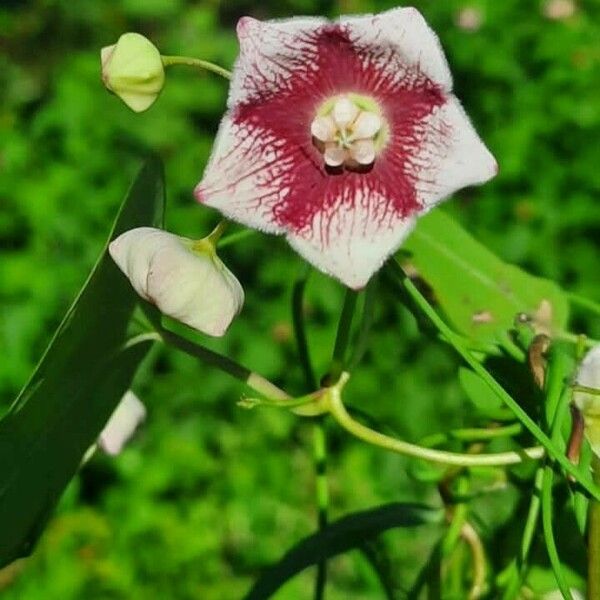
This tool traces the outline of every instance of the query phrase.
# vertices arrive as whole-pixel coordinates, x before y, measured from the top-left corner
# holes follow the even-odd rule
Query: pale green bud
[[[238,280],[216,255],[214,246],[208,237],[197,242],[155,228],[143,227],[125,232],[110,244],[109,251],[113,259],[140,296],[155,305],[163,313],[199,331],[216,337],[224,335],[232,320],[241,310],[244,300],[244,292]]]
[[[106,88],[119,97],[135,112],[141,112],[147,110],[154,102],[163,88],[165,77],[161,56],[157,48],[145,37],[136,33],[126,33],[121,36],[116,44],[105,48],[101,49],[102,78]]]

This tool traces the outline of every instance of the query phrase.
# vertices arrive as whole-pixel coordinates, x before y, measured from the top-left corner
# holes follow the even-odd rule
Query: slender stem
[[[467,543],[471,551],[473,568],[473,579],[470,591],[468,596],[469,600],[476,600],[482,596],[485,590],[486,584],[486,560],[484,547],[477,532],[470,523],[466,522],[462,525],[461,536]]]
[[[318,385],[311,358],[309,349],[304,316],[304,295],[311,268],[307,267],[304,272],[295,283],[292,294],[292,315],[296,342],[299,358],[304,374],[305,382],[309,390],[315,390]],[[318,520],[318,529],[321,533],[326,527],[328,519],[328,504],[329,498],[327,476],[326,434],[325,432],[323,418],[319,417],[315,423],[313,431],[313,457],[316,475],[315,480]],[[321,600],[324,596],[327,574],[327,561],[323,560],[317,564],[317,574],[315,582],[314,596],[315,600]]]
[[[182,65],[197,68],[215,73],[227,79],[231,79],[232,73],[228,70],[208,61],[191,57],[177,56],[161,56],[162,61],[164,66],[167,67],[175,65]]]
[[[583,346],[585,348],[591,348],[596,346],[600,344],[600,341],[581,335],[568,332],[558,332],[553,336],[557,339],[565,341],[571,343]]]
[[[306,285],[311,271],[309,266],[302,275],[297,280],[294,285],[292,295],[292,316],[297,349],[300,362],[303,371],[306,384],[309,390],[314,390],[319,386],[316,378],[309,351],[304,316],[304,297]]]
[[[523,578],[525,574],[529,556],[538,522],[541,503],[540,500],[544,469],[541,467],[536,470],[534,481],[534,490],[532,494],[527,517],[524,528],[519,555],[510,564],[498,577],[498,584],[506,587],[501,600],[512,600],[517,597],[520,590]]]
[[[441,445],[453,439],[469,442],[486,441],[502,437],[509,437],[520,434],[523,430],[521,423],[515,423],[510,425],[485,429],[471,428],[467,428],[452,430],[446,433],[444,432],[430,435],[420,441],[420,445],[430,447]]]
[[[354,420],[345,409],[339,394],[331,393],[329,400],[329,409],[332,416],[341,427],[356,437],[370,444],[401,454],[442,464],[467,467],[480,466],[500,466],[517,464],[530,460],[540,459],[544,454],[544,449],[540,447],[527,448],[520,451],[512,451],[501,453],[474,455],[437,450],[416,445],[389,437],[373,430]]]
[[[600,315],[600,303],[594,301],[579,295],[571,292],[567,292],[567,296],[571,303],[585,309],[598,315]]]
[[[600,600],[600,503],[595,500],[590,501],[588,521],[589,524],[588,537],[588,600]],[[600,459],[594,455],[592,462],[592,467],[595,481],[600,485]]]
[[[323,417],[319,417],[314,427],[313,434],[313,451],[316,473],[316,492],[318,516],[318,528],[320,532],[324,531],[328,522],[329,493],[327,475],[327,459],[326,436]],[[321,600],[324,598],[327,575],[327,561],[323,560],[318,563],[317,568],[317,576],[315,582],[314,596],[315,600]]]
[[[552,504],[553,504],[552,492],[554,472],[551,464],[547,464],[544,468],[541,495],[542,527],[544,532],[545,544],[558,587],[566,600],[573,600],[569,587],[564,577],[562,570],[562,566],[555,541],[552,522],[553,516]],[[569,393],[566,388],[560,396],[559,402],[553,415],[548,416],[553,419],[552,426],[551,437],[553,442],[559,442],[561,435],[561,425],[565,417],[568,413]],[[551,388],[549,391],[549,398],[552,394]]]
[[[354,342],[351,356],[348,362],[347,370],[351,372],[361,361],[367,349],[370,334],[374,318],[374,313],[375,303],[377,296],[377,291],[378,281],[377,277],[373,277],[366,288],[362,313],[362,318],[356,338]]]
[[[413,283],[402,272],[400,265],[394,261],[390,261],[390,265],[396,276],[400,278],[404,286],[412,298],[450,344],[485,382],[492,391],[507,405],[526,428],[558,463],[565,471],[571,475],[595,498],[600,499],[600,488],[591,481],[589,476],[573,465],[561,451],[520,406],[493,377],[462,343],[460,336],[456,335],[453,331],[441,318]]]
[[[225,219],[222,219],[213,230],[207,237],[207,240],[214,246],[216,246],[219,240],[226,229],[230,223]]]
[[[257,233],[256,230],[249,229],[245,229],[234,233],[220,239],[218,246],[220,248],[235,244],[240,241]]]
[[[341,374],[345,366],[347,348],[349,343],[351,331],[351,327],[358,295],[353,290],[347,289],[337,331],[334,347],[332,361],[328,377],[330,383],[336,382]]]

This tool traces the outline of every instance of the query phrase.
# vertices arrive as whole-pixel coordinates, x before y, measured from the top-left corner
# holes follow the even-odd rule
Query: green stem
[[[600,600],[600,502],[593,500],[589,504],[588,527],[588,594],[587,596],[588,600]],[[592,462],[592,467],[596,483],[600,484],[600,459],[594,455]]]
[[[229,235],[221,239],[218,244],[219,248],[225,247],[236,243],[240,241],[257,233],[256,230],[249,229],[245,229]]]
[[[356,368],[362,359],[367,349],[370,334],[374,318],[374,313],[375,303],[377,296],[377,289],[378,281],[377,277],[373,277],[366,288],[362,313],[362,317],[358,332],[354,342],[351,356],[348,362],[347,370],[351,372]]]
[[[230,71],[211,62],[196,58],[181,56],[161,56],[162,61],[164,66],[167,67],[175,65],[182,65],[197,68],[215,73],[227,79],[231,79],[232,75]]]
[[[441,318],[409,278],[404,275],[399,264],[395,260],[390,263],[392,269],[412,298],[419,307],[428,317],[438,330],[457,352],[484,381],[493,392],[508,406],[525,427],[558,463],[565,471],[571,475],[595,498],[600,499],[600,488],[593,483],[588,476],[575,467],[561,451],[520,406],[493,377],[462,343],[460,336],[456,335],[453,331]]]
[[[594,301],[579,295],[571,292],[567,292],[567,296],[571,303],[585,309],[598,315],[600,315],[600,304]]]
[[[523,430],[521,423],[515,423],[510,425],[486,429],[472,428],[465,428],[453,430],[446,433],[441,433],[433,434],[424,438],[420,441],[420,445],[430,447],[434,447],[448,442],[453,439],[468,442],[486,441],[503,437],[509,437],[520,434]]]
[[[307,267],[304,272],[294,284],[292,295],[292,314],[294,330],[298,354],[303,371],[306,384],[309,390],[315,390],[318,385],[311,358],[309,349],[304,316],[304,295],[311,268]],[[326,528],[328,519],[328,501],[329,497],[327,475],[326,434],[325,432],[323,418],[319,417],[315,423],[313,433],[313,459],[316,473],[315,482],[318,517],[318,529],[321,533]],[[320,561],[317,565],[317,573],[315,584],[314,596],[315,600],[321,600],[324,596],[327,574],[327,561]]]
[[[311,271],[309,266],[302,275],[297,280],[294,285],[292,295],[292,317],[297,349],[300,363],[303,371],[306,384],[309,390],[313,391],[319,386],[316,378],[309,351],[304,316],[304,297],[306,285]]]
[[[483,596],[486,585],[486,560],[484,547],[478,534],[474,527],[470,523],[465,522],[461,531],[461,536],[469,546],[471,552],[473,569],[473,579],[468,596],[469,600],[476,600]]]
[[[328,522],[328,515],[329,495],[327,475],[327,460],[326,435],[323,417],[319,417],[314,427],[313,436],[313,453],[316,472],[316,493],[318,516],[318,528],[320,532],[324,531]],[[315,581],[314,600],[320,600],[324,597],[327,574],[327,561],[323,560],[318,563],[317,568],[317,576]]]
[[[351,327],[358,295],[353,290],[347,289],[337,331],[334,347],[332,361],[328,376],[329,383],[333,384],[338,380],[346,364],[346,354],[351,332]]]
[[[511,451],[502,453],[484,454],[478,455],[457,453],[427,448],[389,437],[365,426],[352,418],[346,410],[339,393],[331,393],[329,399],[329,412],[337,423],[344,429],[356,437],[370,444],[404,455],[442,464],[466,467],[485,466],[500,466],[518,464],[530,460],[540,459],[544,454],[543,448],[539,447],[528,448],[520,451]]]
[[[553,504],[552,491],[554,474],[552,464],[547,464],[544,468],[541,496],[542,526],[544,534],[546,548],[557,583],[560,590],[566,600],[573,600],[570,590],[562,571],[562,566],[555,541],[552,522],[553,514]],[[551,439],[555,444],[561,439],[561,425],[568,412],[568,405],[570,396],[568,390],[564,389],[560,395],[559,402],[553,414],[549,411],[548,420],[552,419]],[[549,392],[549,399],[554,394],[550,387]]]
[[[228,226],[229,222],[226,219],[222,219],[213,230],[206,238],[215,248],[222,235]]]

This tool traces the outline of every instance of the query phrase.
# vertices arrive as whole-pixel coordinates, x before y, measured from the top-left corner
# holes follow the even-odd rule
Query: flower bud
[[[581,386],[597,390],[596,394],[588,392],[576,391],[573,397],[573,401],[584,417],[585,427],[585,434],[595,454],[600,456],[600,344],[591,349],[584,358],[577,374],[575,384]]]
[[[161,312],[199,331],[214,336],[223,336],[232,320],[241,310],[244,300],[244,292],[239,282],[216,255],[214,244],[207,238],[196,242],[158,229],[143,227],[125,232],[110,244],[109,249],[111,256],[123,273],[127,276],[137,293],[146,300],[156,305]]]
[[[124,446],[132,436],[139,425],[145,418],[146,414],[146,410],[143,404],[132,391],[127,391],[123,397],[99,436],[98,442],[98,446],[104,450],[107,454],[116,455],[120,453]]]
[[[157,48],[145,37],[136,33],[126,33],[121,36],[116,44],[101,49],[102,78],[106,88],[118,96],[135,112],[141,112],[147,110],[154,102],[163,88],[165,76],[161,56]]]

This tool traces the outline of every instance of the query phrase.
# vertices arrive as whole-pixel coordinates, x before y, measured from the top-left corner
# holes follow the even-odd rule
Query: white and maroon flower
[[[243,17],[237,26],[241,49],[234,71],[226,113],[202,181],[194,191],[199,201],[220,210],[227,217],[266,232],[286,235],[290,244],[309,262],[353,288],[360,288],[408,235],[417,217],[461,187],[487,181],[497,173],[497,163],[478,136],[452,91],[452,77],[437,37],[415,8],[402,8],[374,16],[344,17],[334,23],[317,17],[265,22]]]

